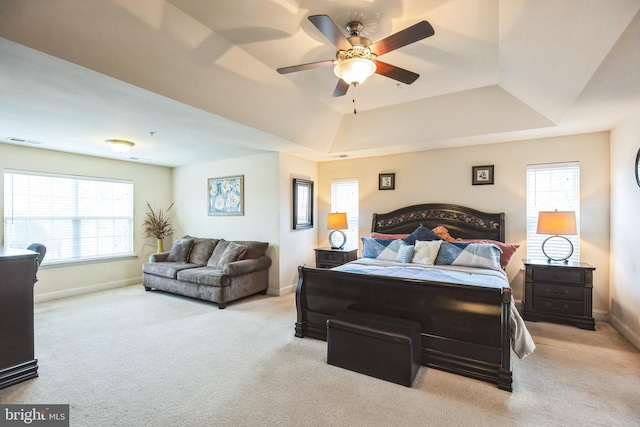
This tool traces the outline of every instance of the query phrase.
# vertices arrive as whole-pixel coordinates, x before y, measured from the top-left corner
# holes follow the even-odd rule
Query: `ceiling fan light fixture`
[[[376,63],[370,59],[355,57],[346,59],[336,64],[334,70],[335,75],[343,80],[350,85],[362,84],[367,78],[374,74],[376,70]]]
[[[108,139],[104,141],[109,145],[111,149],[117,153],[122,154],[130,150],[135,144],[132,142],[124,140],[116,139]]]

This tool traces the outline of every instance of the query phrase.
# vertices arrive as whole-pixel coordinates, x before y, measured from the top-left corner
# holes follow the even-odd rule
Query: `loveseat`
[[[265,254],[269,243],[253,241],[227,241],[222,239],[186,237],[175,240],[170,251],[152,254],[142,267],[143,275],[143,285],[147,291],[155,289],[217,303],[220,309],[226,308],[227,303],[243,297],[259,293],[265,295],[268,287],[268,272],[272,260]]]

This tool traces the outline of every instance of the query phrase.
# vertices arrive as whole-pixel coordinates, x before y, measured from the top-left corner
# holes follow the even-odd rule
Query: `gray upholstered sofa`
[[[268,272],[272,260],[265,254],[269,243],[253,241],[227,241],[223,239],[185,237],[175,240],[170,252],[153,253],[143,265],[143,285],[147,291],[155,289],[217,303],[220,309],[225,308],[227,303],[249,295],[260,293],[265,295],[268,287]]]

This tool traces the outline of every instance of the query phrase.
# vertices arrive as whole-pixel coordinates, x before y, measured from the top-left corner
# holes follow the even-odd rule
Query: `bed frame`
[[[421,322],[421,365],[497,384],[500,389],[512,391],[512,369],[510,355],[511,326],[510,322],[511,288],[500,289],[429,281],[357,274],[317,268],[299,267],[299,278],[296,293],[297,321],[295,327],[295,336],[327,340],[326,322],[343,310],[350,309],[414,320]],[[443,224],[454,237],[490,239],[504,242],[504,213],[487,213],[452,204],[423,204],[406,207],[387,213],[373,215],[372,231],[391,234],[410,233],[421,224],[430,229]]]

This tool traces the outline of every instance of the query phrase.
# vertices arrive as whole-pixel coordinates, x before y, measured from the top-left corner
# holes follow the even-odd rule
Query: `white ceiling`
[[[281,151],[317,161],[331,160],[342,155],[357,157],[606,130],[640,110],[640,0],[313,0],[105,0],[90,2],[78,0],[3,0],[0,4],[0,142],[15,143],[10,137],[41,142],[37,147],[170,166],[233,158],[268,151]],[[330,67],[280,75],[276,68],[335,58],[335,48],[306,18],[315,14],[328,14],[341,29],[354,18],[365,24],[363,35],[375,41],[426,19],[433,27],[436,35],[384,55],[381,60],[421,74],[416,82],[407,86],[377,74],[339,99],[330,97],[337,81]],[[111,138],[133,140],[137,145],[125,155],[113,154],[103,140]]]

